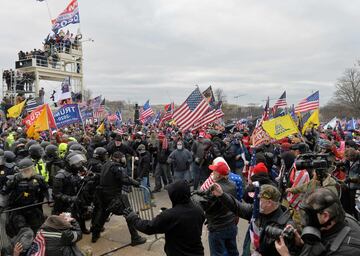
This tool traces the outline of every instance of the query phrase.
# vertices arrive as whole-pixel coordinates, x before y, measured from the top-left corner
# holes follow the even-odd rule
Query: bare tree
[[[358,66],[354,68],[350,68],[345,70],[343,76],[338,79],[336,85],[336,90],[334,98],[337,103],[353,110],[355,114],[360,115],[360,71],[358,70]]]
[[[218,88],[214,91],[214,95],[217,102],[218,101],[226,102],[226,96],[223,90],[224,89]]]

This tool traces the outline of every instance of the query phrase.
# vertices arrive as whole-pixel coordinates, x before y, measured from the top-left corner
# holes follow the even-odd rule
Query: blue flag
[[[358,127],[358,125],[355,119],[353,118],[347,122],[346,126],[346,130],[350,131],[351,130],[356,130]]]
[[[67,104],[69,105],[65,105],[58,110],[54,115],[54,117],[56,124],[58,128],[72,124],[82,122],[82,120],[78,104]]]

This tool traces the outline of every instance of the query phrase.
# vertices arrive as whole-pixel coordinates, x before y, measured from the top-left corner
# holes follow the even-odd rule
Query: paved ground
[[[94,255],[102,255],[115,249],[129,244],[130,240],[130,235],[125,220],[122,216],[112,216],[109,222],[105,224],[105,230],[102,234],[101,238],[95,244],[91,243],[91,235],[85,235],[78,245],[84,251],[92,251]],[[164,242],[163,238],[155,242],[155,236],[148,236],[144,235],[148,240],[146,244],[134,247],[128,246],[112,253],[106,254],[107,255],[117,255],[156,256],[165,255],[163,251]],[[171,203],[165,190],[155,194],[154,193],[157,206],[154,211],[154,215],[158,214],[161,207],[171,207]],[[246,221],[240,220],[238,227],[239,233],[237,238],[239,251],[241,251],[241,248],[248,225]],[[209,255],[208,241],[207,239],[208,233],[206,228],[204,225],[202,238],[205,249],[205,255]],[[147,249],[151,246],[150,250]]]

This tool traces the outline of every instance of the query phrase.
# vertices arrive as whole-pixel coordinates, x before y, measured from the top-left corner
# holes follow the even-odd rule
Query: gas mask
[[[316,242],[320,242],[321,238],[321,235],[320,228],[328,226],[335,217],[330,218],[329,220],[322,224],[320,224],[317,214],[322,212],[322,211],[330,206],[335,203],[335,200],[331,200],[333,201],[330,201],[324,206],[318,209],[315,209],[311,206],[303,203],[301,204],[300,205],[301,223],[304,227],[303,231],[302,232],[301,237],[305,243],[310,244],[315,244]]]

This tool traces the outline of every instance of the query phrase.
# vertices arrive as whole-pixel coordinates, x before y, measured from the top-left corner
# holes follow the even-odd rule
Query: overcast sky
[[[94,96],[101,94],[111,100],[119,99],[132,101],[141,104],[149,98],[152,104],[167,103],[172,99],[178,104],[184,101],[197,83],[203,90],[210,86],[223,89],[229,102],[242,104],[259,103],[268,96],[277,99],[286,88],[289,104],[296,103],[316,90],[320,89],[320,101],[323,106],[332,96],[336,80],[347,67],[351,67],[359,57],[360,43],[359,25],[360,21],[360,1],[298,0],[167,0],[79,0],[81,31],[84,38],[93,38],[94,42],[84,42],[84,76],[85,86],[92,90]],[[46,3],[33,0],[2,1],[0,12],[1,32],[0,41],[0,68],[14,67],[14,61],[20,49],[27,50],[41,47],[41,43],[51,29]],[[63,10],[70,0],[47,0],[53,18]],[[233,97],[246,94],[237,100]],[[76,32],[77,26],[71,28]]]

